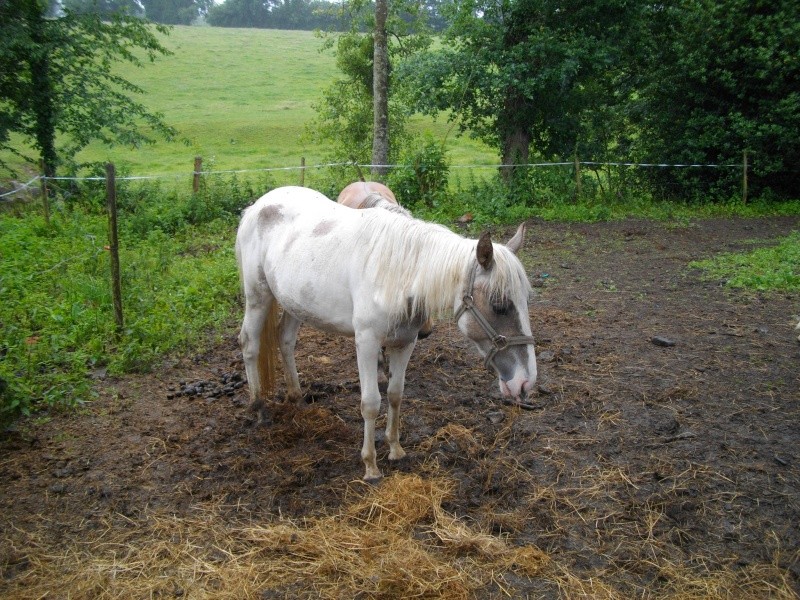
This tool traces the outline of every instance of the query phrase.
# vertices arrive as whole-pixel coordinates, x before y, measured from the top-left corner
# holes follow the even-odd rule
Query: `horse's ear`
[[[526,231],[526,226],[524,222],[518,227],[518,229],[515,234],[509,241],[506,245],[512,252],[516,254],[522,246],[524,242],[524,238]]]
[[[477,245],[476,254],[478,263],[486,270],[490,269],[493,263],[493,247],[489,232],[484,232],[480,237]]]

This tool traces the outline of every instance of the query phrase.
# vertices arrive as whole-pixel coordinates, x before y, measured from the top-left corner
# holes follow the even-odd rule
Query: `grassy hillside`
[[[122,75],[146,89],[145,103],[152,109],[164,113],[167,122],[179,130],[181,136],[189,140],[188,146],[181,142],[161,143],[140,150],[91,148],[81,158],[110,160],[130,166],[131,172],[142,173],[180,171],[191,167],[194,155],[199,155],[219,169],[247,169],[299,163],[300,156],[306,155],[309,161],[318,160],[321,149],[303,147],[301,136],[304,126],[313,116],[312,104],[334,76],[334,58],[330,52],[319,53],[320,41],[310,32],[290,32],[271,30],[176,27],[164,44],[175,53],[141,69],[126,65]]]
[[[310,145],[302,139],[303,130],[315,115],[312,105],[321,99],[321,92],[338,76],[332,51],[319,52],[323,43],[313,32],[199,27],[176,27],[161,42],[174,53],[139,68],[126,64],[120,66],[121,75],[145,90],[146,96],[137,98],[152,110],[163,113],[167,123],[177,128],[185,141],[164,142],[138,149],[106,147],[98,144],[87,149],[78,158],[84,161],[112,161],[123,171],[133,175],[176,174],[191,170],[194,156],[204,157],[204,168],[220,170],[297,166],[303,156],[309,165],[320,162],[325,155],[325,148]],[[431,133],[438,139],[447,139],[453,161],[457,163],[493,162],[494,152],[477,142],[450,134],[448,123],[419,118],[414,121],[414,127]]]

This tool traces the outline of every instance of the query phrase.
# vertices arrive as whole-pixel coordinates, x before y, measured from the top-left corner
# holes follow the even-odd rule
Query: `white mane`
[[[412,313],[427,316],[438,316],[452,312],[455,296],[462,292],[469,269],[477,268],[476,253],[477,240],[466,239],[442,226],[394,214],[387,211],[368,211],[366,218],[364,238],[359,243],[364,245],[367,257],[365,268],[374,273],[377,286],[376,294],[387,307],[393,320],[408,316],[410,298]],[[494,244],[494,265],[490,272],[489,285],[493,297],[514,296],[521,293],[527,298],[530,286],[520,260],[503,244]]]

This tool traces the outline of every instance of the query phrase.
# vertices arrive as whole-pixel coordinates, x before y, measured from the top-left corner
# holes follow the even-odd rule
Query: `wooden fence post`
[[[197,193],[199,190],[201,173],[202,171],[202,157],[196,156],[194,159],[193,185],[193,193]]]
[[[48,227],[50,223],[50,216],[48,192],[47,182],[47,178],[44,167],[44,160],[40,160],[40,168],[42,175],[40,182],[40,187],[45,220]]]
[[[106,163],[106,182],[107,204],[109,223],[109,249],[111,260],[112,284],[112,291],[117,337],[121,336],[123,329],[123,320],[119,255],[115,177],[115,167],[113,163]]]
[[[580,168],[580,164],[579,157],[576,151],[574,158],[575,182],[575,191],[576,201],[580,199],[582,194],[582,185]]]
[[[743,150],[743,168],[742,191],[742,195],[743,203],[747,203],[748,197],[748,154],[747,150]]]
[[[304,186],[305,164],[305,157],[301,157],[300,179],[299,184],[302,188]]]

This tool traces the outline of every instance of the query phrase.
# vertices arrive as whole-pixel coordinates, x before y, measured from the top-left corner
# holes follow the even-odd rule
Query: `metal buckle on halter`
[[[503,350],[508,347],[509,343],[506,337],[500,334],[496,334],[492,339],[492,344],[498,352]]]

